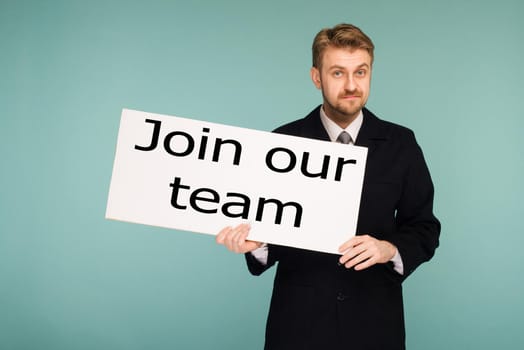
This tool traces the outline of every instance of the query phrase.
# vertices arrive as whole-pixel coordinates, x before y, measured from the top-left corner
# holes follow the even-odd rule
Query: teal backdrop
[[[420,267],[404,284],[408,349],[522,349],[524,343],[523,217],[524,119],[522,104],[524,72],[524,3],[520,1],[328,1],[0,1],[0,349],[261,349],[274,269],[260,277],[249,276],[242,257],[228,252],[210,236],[106,220],[105,210],[122,107],[265,130],[303,116],[322,101],[309,78],[311,41],[319,29],[342,22],[355,23],[371,36],[377,46],[369,108],[383,118],[413,128],[426,156],[436,188],[435,211],[443,225],[441,245],[432,261]]]

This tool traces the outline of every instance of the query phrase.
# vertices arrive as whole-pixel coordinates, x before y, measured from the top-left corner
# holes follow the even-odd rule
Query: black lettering
[[[276,205],[275,224],[281,224],[284,207],[288,206],[292,206],[296,209],[296,213],[294,223],[294,227],[300,227],[301,219],[303,210],[300,204],[295,202],[282,203],[280,200],[274,199],[268,199],[261,197],[258,203],[256,215],[256,221],[262,221],[263,211],[264,213],[264,208],[267,203],[271,203]]]
[[[328,169],[330,160],[330,156],[329,155],[325,155],[323,160],[321,172],[317,173],[312,173],[308,171],[309,156],[309,152],[304,152],[301,164],[301,173],[307,177],[315,178],[313,177],[319,177],[323,179],[326,179],[328,174]]]
[[[183,157],[188,155],[193,151],[195,142],[193,138],[187,133],[180,131],[175,131],[170,133],[165,137],[164,142],[165,151],[174,156],[178,156]],[[181,152],[177,152],[171,149],[171,141],[173,137],[177,136],[179,135],[185,137],[185,138],[187,142],[187,146],[185,150]]]
[[[355,164],[357,163],[355,159],[350,159],[346,160],[343,158],[339,157],[338,159],[335,176],[334,180],[336,181],[340,181],[341,179],[344,165],[349,164]]]
[[[155,149],[157,147],[158,143],[161,124],[161,121],[154,120],[150,119],[146,119],[145,122],[154,124],[153,132],[150,145],[148,146],[143,146],[135,145],[135,149],[143,151],[151,151]]]
[[[218,209],[205,209],[199,206],[197,202],[198,201],[208,202],[213,203],[219,203],[220,198],[217,192],[209,188],[199,188],[192,193],[190,197],[190,204],[193,209],[202,213],[210,214],[217,213]],[[203,194],[207,193],[210,194],[211,198],[203,196],[198,196],[202,193]]]
[[[177,200],[178,198],[180,188],[181,189],[185,189],[189,190],[191,186],[186,186],[181,184],[181,179],[177,176],[174,180],[174,182],[170,184],[170,188],[171,186],[173,188],[171,200],[171,204],[174,208],[181,209],[185,209],[188,207],[183,205],[178,204]]]
[[[278,147],[271,149],[266,155],[266,164],[268,168],[275,172],[281,173],[285,173],[290,171],[295,167],[297,159],[296,158],[295,154],[290,150],[286,148],[282,147]],[[289,155],[289,164],[284,168],[280,169],[276,167],[273,163],[273,156],[278,152],[283,152]]]
[[[215,144],[213,154],[212,161],[217,162],[218,162],[222,145],[225,144],[230,144],[234,146],[235,150],[233,161],[234,166],[235,165],[239,165],[242,150],[242,146],[241,145],[238,141],[234,140],[222,140],[221,138],[217,138],[215,142]]]
[[[198,159],[204,160],[205,154],[207,143],[208,137],[205,135],[203,135],[201,139],[201,143],[199,149]],[[211,130],[208,128],[203,128],[203,132],[207,133]]]
[[[240,193],[229,192],[225,195],[228,197],[237,197],[241,198],[242,202],[231,202],[225,203],[222,207],[222,212],[225,216],[233,218],[242,217],[240,218],[246,219],[248,218],[250,206],[250,201],[249,197],[245,195]],[[237,213],[235,213],[230,210],[233,207],[240,207],[240,211]]]

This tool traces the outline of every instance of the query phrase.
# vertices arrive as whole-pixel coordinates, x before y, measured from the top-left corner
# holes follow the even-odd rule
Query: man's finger
[[[231,242],[233,245],[240,246],[244,243],[246,239],[249,232],[249,226],[245,225],[246,224],[241,224],[235,228],[233,233],[232,234],[231,238]]]
[[[372,257],[355,266],[354,269],[358,271],[365,269],[375,264],[376,262],[374,258],[375,257]]]
[[[339,262],[340,264],[344,264],[348,261],[363,253],[367,248],[364,244],[360,244],[360,245],[355,246],[346,251],[346,253],[339,258]]]
[[[362,252],[362,253],[347,261],[344,265],[348,269],[353,267],[357,265],[358,264],[370,259],[372,256],[372,255],[368,250]]]
[[[216,238],[216,242],[220,244],[224,244],[225,237],[228,233],[232,231],[232,227],[230,226],[228,226],[224,228],[217,234]]]
[[[353,247],[363,243],[367,241],[372,237],[368,235],[356,235],[344,243],[339,247],[339,252],[342,253]]]

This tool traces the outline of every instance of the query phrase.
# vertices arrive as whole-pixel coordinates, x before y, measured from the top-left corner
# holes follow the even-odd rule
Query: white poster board
[[[339,246],[355,234],[367,153],[367,148],[283,135],[195,120],[123,109],[105,218],[215,235],[224,227],[248,221],[252,225],[249,239],[323,252],[336,253]]]

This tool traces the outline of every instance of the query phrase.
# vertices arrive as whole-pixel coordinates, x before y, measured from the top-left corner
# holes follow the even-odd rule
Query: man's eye
[[[334,71],[333,75],[336,77],[339,77],[343,75],[344,74],[340,71]]]
[[[359,70],[355,73],[359,76],[365,76],[366,72],[365,70]]]

